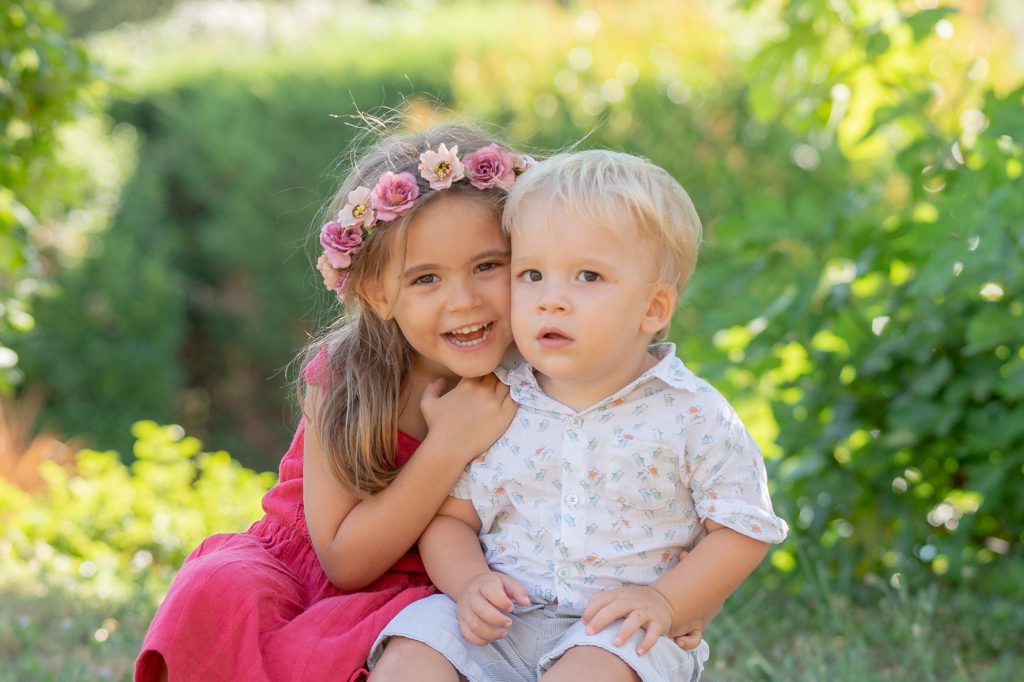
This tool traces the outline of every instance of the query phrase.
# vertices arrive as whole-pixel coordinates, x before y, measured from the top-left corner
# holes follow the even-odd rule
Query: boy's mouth
[[[557,328],[546,327],[541,329],[537,336],[537,340],[542,346],[551,348],[565,346],[574,340]]]
[[[443,334],[444,337],[457,346],[465,348],[472,347],[480,344],[486,340],[492,330],[494,325],[493,321],[478,323],[454,329]]]

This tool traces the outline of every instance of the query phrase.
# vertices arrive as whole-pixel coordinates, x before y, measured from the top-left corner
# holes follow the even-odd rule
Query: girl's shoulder
[[[300,376],[308,385],[318,387],[325,387],[330,381],[330,352],[327,343],[320,346],[316,353],[305,365],[300,371]]]

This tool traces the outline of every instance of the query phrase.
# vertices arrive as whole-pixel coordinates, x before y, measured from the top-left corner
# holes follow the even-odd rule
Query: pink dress
[[[365,680],[364,663],[372,642],[392,617],[409,604],[435,592],[414,549],[375,582],[358,592],[346,593],[331,585],[312,547],[303,513],[302,474],[304,422],[300,422],[293,440],[280,465],[279,483],[263,497],[265,516],[244,533],[215,535],[205,540],[184,562],[150,625],[135,667],[135,681],[156,680],[160,655],[167,663],[170,681],[201,681]],[[398,432],[397,465],[404,465],[420,443],[414,437]],[[326,358],[324,352],[302,371],[307,381],[316,384],[322,376]]]

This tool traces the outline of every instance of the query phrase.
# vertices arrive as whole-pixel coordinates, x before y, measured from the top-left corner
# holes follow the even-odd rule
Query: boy
[[[688,652],[669,639],[699,627],[787,533],[787,525],[772,512],[761,453],[725,398],[676,359],[672,344],[649,345],[664,337],[676,305],[694,269],[701,236],[700,221],[685,190],[666,172],[641,158],[599,150],[552,156],[519,178],[509,193],[503,220],[512,242],[512,330],[525,362],[512,364],[504,378],[520,408],[509,430],[469,468],[419,543],[430,578],[444,593],[406,607],[384,630],[370,658],[376,659],[389,636],[387,653],[374,673],[376,679],[456,680],[459,674],[470,680],[642,680],[646,682],[698,679],[707,655],[706,643]]]

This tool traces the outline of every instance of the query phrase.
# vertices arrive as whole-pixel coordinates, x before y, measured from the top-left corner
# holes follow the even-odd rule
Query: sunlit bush
[[[116,452],[80,451],[69,469],[47,461],[41,469],[47,485],[40,492],[28,493],[0,479],[0,589],[17,588],[24,594],[45,593],[56,588],[70,595],[114,601],[141,595],[157,600],[186,556],[204,538],[214,533],[243,531],[261,515],[260,502],[263,493],[274,483],[274,475],[244,469],[225,452],[203,452],[198,440],[186,436],[181,428],[142,421],[133,425],[135,463],[125,466]]]

